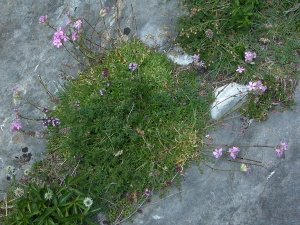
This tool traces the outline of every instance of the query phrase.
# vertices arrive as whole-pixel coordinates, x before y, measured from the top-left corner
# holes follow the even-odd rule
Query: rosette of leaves
[[[20,225],[33,224],[37,225],[72,224],[96,224],[89,217],[99,211],[99,209],[91,209],[86,207],[83,202],[84,198],[86,195],[74,188],[72,186],[84,177],[77,177],[73,178],[68,175],[65,180],[65,185],[59,187],[57,184],[53,184],[49,187],[44,186],[46,185],[39,186],[34,183],[29,183],[23,195],[17,198],[13,202],[13,209],[3,223],[9,225]]]

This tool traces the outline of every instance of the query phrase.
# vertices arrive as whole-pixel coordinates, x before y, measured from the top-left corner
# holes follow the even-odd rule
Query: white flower
[[[26,169],[25,171],[24,169],[24,175],[27,175],[25,176],[29,175],[30,171],[30,169]]]
[[[45,193],[44,198],[47,200],[51,200],[53,196],[53,195],[52,191],[49,191]]]
[[[87,207],[91,207],[92,203],[93,205],[93,201],[90,197],[86,197],[83,201],[84,205]]]
[[[7,172],[10,173],[14,173],[15,169],[13,166],[7,166],[6,169]]]
[[[24,194],[24,190],[21,188],[17,187],[14,191],[14,193],[16,197],[20,197]]]

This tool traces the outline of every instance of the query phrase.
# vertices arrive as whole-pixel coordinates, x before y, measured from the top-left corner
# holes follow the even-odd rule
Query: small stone
[[[240,106],[240,105],[247,99],[243,97],[247,94],[247,88],[245,85],[241,85],[236,83],[230,83],[230,84],[220,87],[215,91],[216,100],[214,102],[211,107],[211,115],[212,119],[218,119],[227,113],[231,110],[233,110]]]

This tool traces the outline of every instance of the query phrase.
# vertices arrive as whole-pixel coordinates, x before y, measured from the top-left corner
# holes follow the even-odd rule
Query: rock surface
[[[168,197],[159,200],[157,193],[153,193],[151,202],[142,207],[143,213],[134,215],[132,223],[125,220],[124,224],[157,224],[161,225],[178,224],[198,224],[267,225],[300,224],[300,158],[298,133],[300,128],[299,105],[294,110],[286,111],[282,113],[276,111],[270,112],[269,119],[263,122],[254,122],[246,129],[238,118],[226,121],[210,134],[213,140],[209,142],[233,145],[238,144],[248,146],[253,144],[268,145],[274,146],[283,140],[288,142],[289,148],[284,157],[277,158],[274,149],[262,148],[240,147],[241,155],[261,161],[269,165],[267,169],[252,166],[252,172],[248,175],[244,172],[231,172],[213,171],[206,166],[201,176],[195,164],[185,171],[185,178],[182,182],[182,192],[172,188]],[[66,18],[65,12],[69,11],[74,16],[87,18],[91,23],[95,22],[102,6],[112,7],[115,1],[43,0],[11,0],[2,2],[0,10],[0,30],[1,34],[0,45],[1,50],[0,71],[0,93],[1,97],[0,120],[0,180],[0,190],[3,190],[8,182],[6,178],[6,166],[13,165],[19,177],[33,161],[42,157],[45,150],[45,142],[19,132],[11,133],[9,129],[14,117],[13,110],[16,106],[20,113],[35,118],[40,118],[44,115],[31,107],[22,103],[14,106],[12,88],[18,88],[19,92],[39,105],[48,107],[51,103],[39,83],[36,75],[40,74],[50,91],[56,93],[62,82],[59,76],[59,68],[75,75],[79,68],[64,49],[58,49],[51,44],[53,30],[38,24],[38,18],[42,15],[47,15],[54,27],[64,26]],[[118,22],[119,31],[123,31],[127,27],[131,29],[130,35],[137,33],[145,42],[164,45],[160,48],[167,51],[173,46],[164,39],[164,35],[175,35],[173,25],[176,19],[184,11],[178,10],[178,1],[155,0],[147,1],[147,5],[141,0],[118,1],[119,7],[123,7],[122,14],[114,15],[113,10],[107,14],[108,25],[115,27]],[[218,168],[233,170],[239,170],[241,164],[229,163],[225,155],[213,165]],[[22,123],[24,130],[37,132],[42,129],[41,123]],[[300,89],[296,93],[296,101],[300,102]],[[110,29],[105,35],[114,35],[114,29]],[[22,150],[27,147],[26,155]],[[132,13],[131,3],[135,12]],[[160,32],[164,33],[161,37]]]

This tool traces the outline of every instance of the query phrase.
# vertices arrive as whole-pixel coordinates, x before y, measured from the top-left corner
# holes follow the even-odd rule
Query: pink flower
[[[231,147],[233,148],[229,148],[228,152],[229,152],[231,157],[234,159],[236,158],[236,156],[240,150],[239,149],[238,147]]]
[[[75,29],[80,30],[80,29],[82,25],[82,20],[80,19],[76,21],[73,26],[74,26]]]
[[[260,95],[264,93],[267,89],[267,87],[265,86],[263,86],[262,82],[259,80],[260,81],[250,82],[249,83],[247,86],[248,91],[251,92],[256,95]]]
[[[68,19],[67,18],[66,25],[68,25],[72,22],[70,21],[72,20]]]
[[[215,149],[215,151],[213,153],[215,157],[216,158],[220,157],[222,154],[222,148],[218,149]]]
[[[248,51],[250,52],[245,52],[245,62],[252,62],[253,59],[257,57],[256,53],[254,52],[252,52]]]
[[[52,119],[52,125],[53,127],[60,124],[60,122],[58,118],[54,118],[56,119]]]
[[[58,48],[63,45],[62,44],[62,43],[60,39],[54,38],[53,39],[52,44]]]
[[[52,44],[56,46],[58,48],[62,45],[62,41],[67,41],[69,39],[64,32],[64,28],[62,27],[61,27],[54,33],[53,37]]]
[[[48,23],[48,19],[47,15],[43,16],[42,16],[38,19],[39,23],[45,24]]]
[[[283,141],[279,144],[282,146],[283,150],[287,150],[287,146],[288,147],[286,142]]]
[[[247,86],[248,91],[251,91],[255,89],[255,84],[251,82],[249,82],[249,84]]]
[[[205,66],[205,62],[201,60],[201,61],[196,64],[198,65],[196,66],[203,67]]]
[[[128,66],[130,70],[134,71],[135,70],[137,69],[137,64],[134,62],[129,63],[129,66]]]
[[[199,53],[197,56],[195,53],[192,57],[192,59],[195,61],[193,62],[197,62],[199,59]]]
[[[11,124],[10,131],[13,132],[17,130],[20,130],[22,127],[21,123],[19,121],[15,121]]]
[[[278,157],[281,157],[283,154],[283,150],[280,148],[278,148],[274,151],[276,151]]]
[[[151,192],[150,190],[146,189],[145,192],[145,196],[149,196]]]
[[[71,37],[73,42],[74,41],[78,38],[78,34],[76,30],[72,35]]]
[[[258,87],[260,88],[259,89],[263,92],[265,92],[267,88],[267,87],[262,85]]]
[[[283,141],[281,142],[277,145],[275,150],[278,157],[281,157],[283,155],[283,151],[289,150],[288,149],[288,147],[286,142]]]
[[[238,69],[235,71],[241,73],[246,70],[245,69],[245,68],[241,66],[238,65]]]

